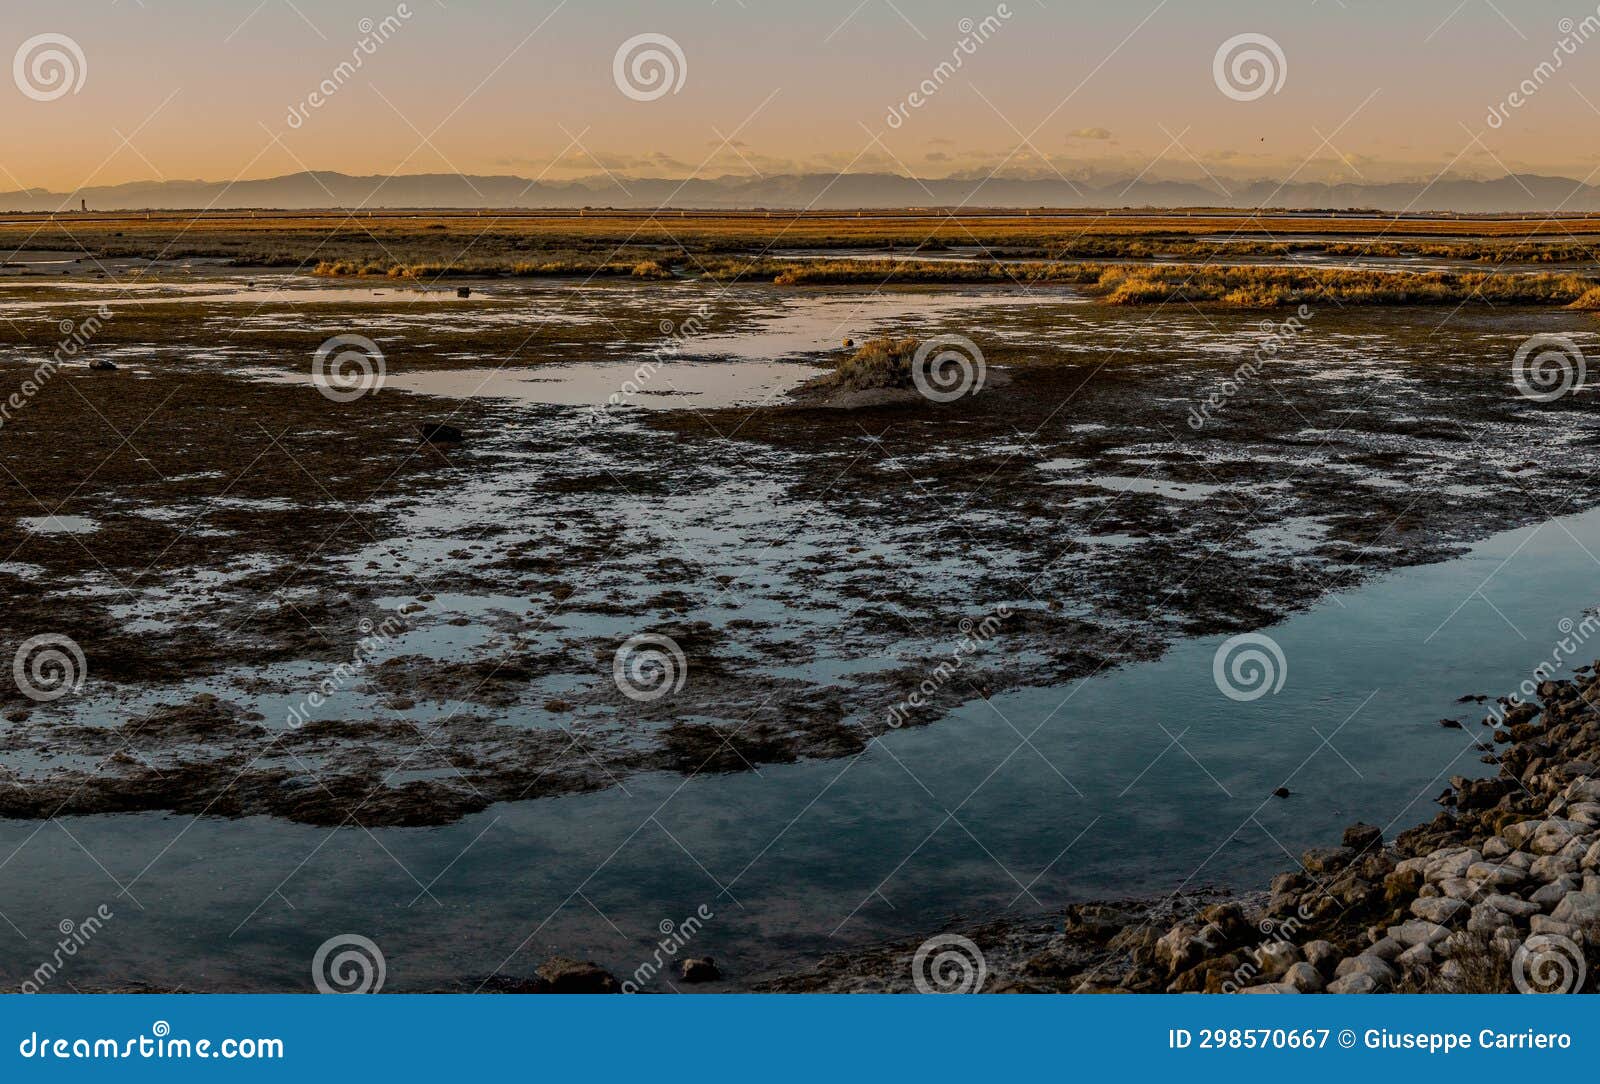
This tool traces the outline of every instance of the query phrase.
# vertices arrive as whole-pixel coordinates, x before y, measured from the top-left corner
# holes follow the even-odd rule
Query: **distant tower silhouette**
[[[88,210],[86,199],[81,199],[80,203],[81,205],[81,211],[86,214]]]

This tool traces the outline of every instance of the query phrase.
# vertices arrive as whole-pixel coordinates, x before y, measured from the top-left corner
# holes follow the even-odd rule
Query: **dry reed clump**
[[[1148,305],[1178,302],[1250,309],[1268,309],[1318,301],[1342,305],[1429,305],[1480,304],[1565,306],[1600,312],[1600,280],[1580,273],[1425,271],[1270,265],[1223,266],[1191,263],[1147,265],[1052,261],[803,260],[781,258],[696,260],[696,267],[707,280],[721,282],[765,282],[780,286],[887,285],[1078,285],[1110,305]],[[316,266],[316,274],[431,280],[452,277],[627,277],[647,281],[671,280],[680,258],[605,260],[578,256],[542,260],[396,263],[369,259],[326,260]]]
[[[919,343],[915,337],[897,338],[882,336],[866,341],[825,380],[828,386],[845,390],[859,391],[886,388],[902,389],[912,387],[912,362]]]
[[[1420,272],[1304,267],[1172,265],[1149,266],[1021,261],[1004,263],[904,261],[802,261],[771,259],[754,261],[725,261],[706,266],[706,276],[717,281],[768,281],[780,286],[934,284],[1084,285],[1094,295],[1111,304],[1132,305],[1190,302],[1242,308],[1272,308],[1319,300],[1342,304],[1446,304],[1469,303],[1545,305],[1573,305],[1600,287],[1595,280],[1576,274],[1496,274],[1485,272]],[[1599,307],[1596,297],[1585,303]]]
[[[1600,311],[1600,285],[1588,289],[1567,307],[1581,311]]]
[[[667,261],[653,260],[604,262],[562,259],[535,262],[522,261],[509,264],[474,262],[431,262],[399,263],[372,261],[340,260],[319,262],[313,270],[315,275],[333,277],[381,277],[416,280],[469,277],[481,278],[488,277],[627,276],[639,279],[660,280],[674,278],[671,268]]]
[[[1571,305],[1597,289],[1597,283],[1580,275],[1529,274],[1518,275],[1477,272],[1439,272],[1417,273],[1364,270],[1312,268],[1163,266],[1111,268],[1101,275],[1093,290],[1111,304],[1143,304],[1176,301],[1220,304],[1239,307],[1273,307],[1318,300],[1341,304],[1450,304],[1476,302],[1491,304]]]

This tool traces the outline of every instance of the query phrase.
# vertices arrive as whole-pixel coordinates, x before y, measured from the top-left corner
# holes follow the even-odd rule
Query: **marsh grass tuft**
[[[825,386],[841,390],[862,391],[877,389],[904,389],[912,387],[912,362],[919,343],[915,337],[895,338],[888,336],[880,336],[865,342],[829,376],[823,379]]]
[[[397,263],[371,260],[323,260],[316,265],[313,274],[330,277],[382,277],[413,280],[432,280],[448,278],[541,277],[579,276],[609,277],[628,276],[638,279],[661,280],[674,278],[670,263],[664,260],[615,261],[597,262],[580,259],[554,259],[541,261],[519,261],[509,264],[479,261]]]
[[[1044,262],[970,263],[914,261],[803,261],[769,259],[751,262],[729,261],[707,265],[706,276],[719,281],[769,281],[781,286],[950,284],[1079,285],[1108,304],[1140,305],[1182,302],[1240,308],[1274,308],[1316,301],[1346,305],[1429,305],[1466,304],[1569,305],[1580,308],[1600,308],[1600,282],[1576,273],[1496,273],[1480,271],[1411,271],[1272,266],[1140,265]]]

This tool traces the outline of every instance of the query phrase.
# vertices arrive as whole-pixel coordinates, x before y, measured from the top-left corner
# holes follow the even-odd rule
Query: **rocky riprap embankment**
[[[1300,870],[1275,877],[1264,904],[1222,903],[1170,928],[1123,926],[1106,940],[1108,953],[1097,969],[1077,976],[1077,989],[1188,992],[1261,992],[1506,991],[1521,988],[1591,989],[1600,967],[1600,677],[1588,674],[1569,681],[1544,681],[1538,688],[1540,704],[1511,704],[1495,732],[1500,776],[1482,779],[1455,778],[1439,800],[1447,811],[1385,844],[1378,829],[1361,823],[1346,830],[1341,846],[1307,851]],[[1069,912],[1068,932],[1081,923]]]
[[[1269,892],[1218,901],[1213,891],[1066,907],[1065,921],[994,921],[944,934],[828,956],[806,970],[763,982],[756,988],[786,992],[910,991],[918,949],[958,933],[983,955],[982,991],[995,993],[1298,992],[1509,992],[1516,990],[1593,991],[1600,976],[1600,677],[1595,664],[1573,680],[1540,683],[1538,705],[1500,701],[1505,710],[1489,720],[1494,741],[1475,743],[1487,762],[1500,764],[1497,778],[1454,778],[1439,799],[1446,811],[1386,843],[1380,828],[1358,823],[1346,829],[1340,846],[1306,851],[1299,870],[1274,877]]]

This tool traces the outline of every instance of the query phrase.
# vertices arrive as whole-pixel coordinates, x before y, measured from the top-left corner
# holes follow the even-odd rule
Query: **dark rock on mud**
[[[1382,842],[1382,829],[1360,821],[1344,829],[1342,840],[1343,846],[1361,854]]]
[[[444,423],[426,423],[419,428],[424,441],[432,443],[460,443],[464,441],[465,437],[462,429],[456,426]]]
[[[682,980],[687,983],[694,984],[713,982],[721,978],[721,972],[712,958],[689,958],[681,961],[680,970]]]
[[[463,986],[463,990],[504,994],[548,994],[567,995],[616,994],[621,992],[621,986],[614,977],[597,964],[558,956],[550,958],[538,966],[532,976],[523,977],[496,975]]]
[[[620,992],[621,986],[612,975],[595,963],[584,961],[577,961],[562,957],[555,957],[540,965],[536,972],[538,978],[547,984],[548,992],[556,994],[611,994]]]

